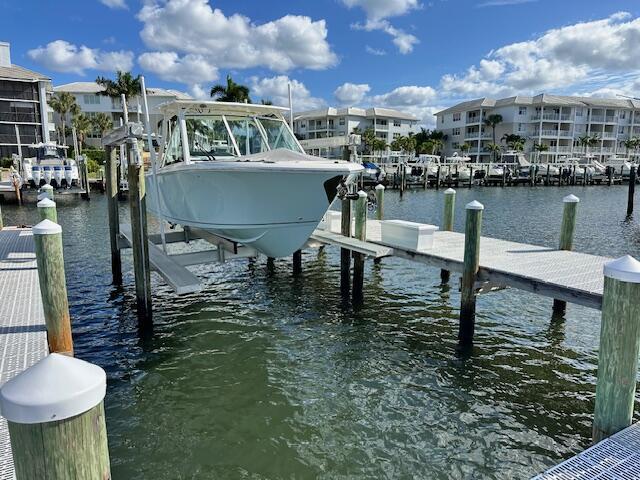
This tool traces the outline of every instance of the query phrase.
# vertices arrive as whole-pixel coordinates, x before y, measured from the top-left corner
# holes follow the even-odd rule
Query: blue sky
[[[230,72],[235,79],[252,87],[254,98],[271,98],[276,104],[286,101],[286,80],[293,81],[296,108],[301,109],[331,104],[380,105],[410,110],[431,126],[433,112],[465,98],[546,92],[593,95],[640,94],[640,3],[636,0],[337,0],[294,1],[118,0],[68,0],[64,1],[0,0],[0,39],[11,42],[13,63],[51,75],[54,85],[112,75],[115,67],[128,68],[145,75],[148,85],[170,87],[201,95]]]

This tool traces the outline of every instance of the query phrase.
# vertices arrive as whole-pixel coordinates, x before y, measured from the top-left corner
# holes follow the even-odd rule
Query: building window
[[[620,114],[620,119],[625,119],[626,117],[626,111],[621,111]]]
[[[345,118],[343,117],[342,116],[339,120],[339,124],[340,126],[344,126],[345,124]]]
[[[452,131],[452,135],[455,136],[460,136],[461,132],[460,128],[454,128]]]
[[[583,109],[581,108],[576,108],[575,113],[576,116],[583,116]]]
[[[300,124],[300,128],[303,129],[307,128],[306,127],[306,123],[304,122],[303,122]]]
[[[521,123],[519,123],[518,126],[518,131],[521,132],[525,130],[525,125]]]
[[[527,113],[527,107],[521,107],[523,106],[519,107],[519,115],[526,115]]]
[[[85,104],[90,105],[95,105],[100,104],[100,97],[97,95],[93,94],[93,95],[88,94],[83,96],[84,105]]]
[[[623,126],[619,126],[618,131],[619,134],[624,134],[624,132],[625,128]]]
[[[460,146],[461,145],[457,142],[452,142],[452,149],[454,149],[454,150],[459,148]]]
[[[387,126],[388,124],[387,120],[385,119],[376,119],[376,125]]]
[[[400,120],[394,120],[393,124],[395,128],[396,127],[401,127],[401,124]]]
[[[453,121],[456,122],[461,120],[461,113],[454,113],[452,116]]]

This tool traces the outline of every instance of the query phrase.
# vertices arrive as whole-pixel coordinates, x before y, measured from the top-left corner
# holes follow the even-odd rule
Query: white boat
[[[520,151],[511,150],[502,154],[501,159],[505,168],[509,169],[511,181],[516,183],[525,182],[530,182],[531,178],[531,163],[526,158],[525,154]],[[540,167],[538,164],[538,176],[542,173]],[[546,174],[546,169],[542,171],[542,172]]]
[[[486,179],[486,181],[490,182],[494,182],[499,181],[501,182],[504,176],[504,167],[498,164],[490,163],[488,169],[488,173]]]
[[[452,178],[454,181],[469,182],[471,173],[468,165],[471,161],[471,157],[462,155],[463,156],[458,155],[457,152],[454,152],[453,156],[445,158],[445,162],[444,163],[448,171],[449,170],[448,166],[451,165]]]
[[[68,147],[49,142],[29,146],[36,149],[36,157],[26,158],[22,158],[20,171],[21,169],[24,180],[30,184],[33,189],[45,184],[50,184],[57,188],[77,186],[79,182],[79,175],[76,160],[66,157],[66,150]]]
[[[205,229],[225,238],[250,246],[270,257],[288,256],[303,246],[330,206],[342,185],[352,182],[363,169],[361,164],[340,160],[329,160],[305,154],[283,116],[284,108],[272,106],[208,101],[177,100],[159,106],[163,116],[163,141],[156,175],[152,170],[146,174],[147,204],[150,211],[172,223]]]
[[[607,159],[606,165],[614,169],[613,173],[621,176],[622,180],[628,181],[630,174],[631,166],[636,164],[626,157],[616,156]]]

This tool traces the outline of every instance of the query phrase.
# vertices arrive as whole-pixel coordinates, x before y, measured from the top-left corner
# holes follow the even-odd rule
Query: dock
[[[0,386],[16,375],[46,356],[48,352],[44,315],[40,293],[32,230],[7,227],[0,231]],[[0,416],[0,480],[10,480],[14,478],[13,461],[6,420]]]
[[[487,237],[482,237],[480,241],[480,268],[478,274],[479,288],[484,284],[489,284],[495,287],[511,287],[545,296],[601,310],[603,286],[603,265],[611,258],[520,243]],[[359,252],[374,258],[393,256],[462,274],[464,263],[464,243],[465,237],[463,233],[440,231],[434,232],[434,242],[432,248],[419,251],[406,249],[392,244],[384,244],[381,239],[381,221],[368,219],[367,224],[367,241],[362,241],[324,230],[316,230],[312,236],[314,240]]]

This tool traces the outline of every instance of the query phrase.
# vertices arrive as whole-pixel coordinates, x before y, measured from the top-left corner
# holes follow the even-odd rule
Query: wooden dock
[[[0,386],[47,355],[48,351],[44,317],[39,287],[32,230],[7,227],[0,231]],[[0,416],[0,479],[14,479],[14,467],[6,420]]]
[[[512,287],[549,297],[601,310],[603,286],[603,265],[611,258],[514,242],[482,236],[480,244],[480,270],[478,276],[479,288],[486,284],[496,287]],[[311,238],[317,241],[349,249],[376,258],[387,256],[395,256],[434,267],[462,273],[464,260],[464,234],[455,232],[437,231],[434,235],[434,243],[432,248],[420,251],[409,250],[392,244],[384,244],[381,239],[381,222],[376,220],[367,220],[367,240],[363,241],[322,230],[316,230]]]

